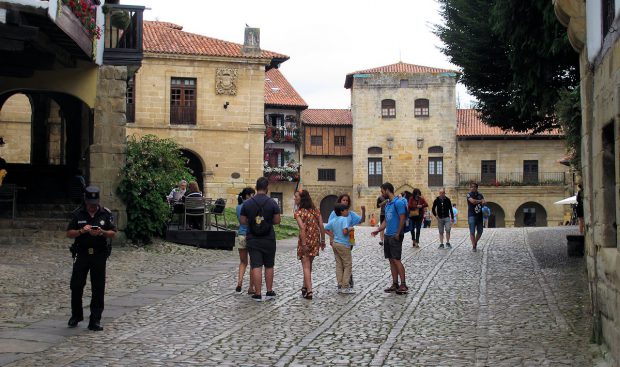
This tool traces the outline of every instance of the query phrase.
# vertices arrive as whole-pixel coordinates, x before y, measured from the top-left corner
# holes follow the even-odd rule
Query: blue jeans
[[[482,218],[479,218],[475,216],[469,216],[468,218],[469,230],[471,235],[475,235],[476,229],[480,236],[483,232],[483,223]]]

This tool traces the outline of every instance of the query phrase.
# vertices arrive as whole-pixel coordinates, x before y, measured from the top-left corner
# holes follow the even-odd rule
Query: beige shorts
[[[239,250],[245,250],[246,248],[246,236],[242,235],[238,235],[236,238],[236,245]]]

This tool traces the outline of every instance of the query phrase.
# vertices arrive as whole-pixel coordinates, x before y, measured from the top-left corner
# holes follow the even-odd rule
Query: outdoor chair
[[[184,228],[187,228],[187,217],[202,217],[202,228],[205,229],[205,221],[207,213],[206,212],[205,201],[203,197],[186,197],[184,204],[184,213],[183,222]]]
[[[11,203],[12,211],[12,219],[15,219],[16,213],[17,192],[17,188],[15,184],[5,184],[0,187],[0,203]]]
[[[210,206],[209,214],[214,217],[216,230],[220,229],[218,221],[218,217],[222,217],[224,224],[224,230],[228,230],[227,222],[225,214],[226,199],[220,198],[213,202]]]

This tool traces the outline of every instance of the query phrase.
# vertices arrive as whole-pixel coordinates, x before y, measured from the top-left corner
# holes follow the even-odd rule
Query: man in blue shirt
[[[386,292],[395,292],[398,294],[406,294],[408,290],[405,279],[405,270],[401,261],[402,249],[402,243],[404,236],[404,227],[406,219],[407,210],[407,206],[404,200],[398,199],[394,194],[394,188],[391,183],[387,182],[381,185],[381,192],[388,197],[389,201],[385,206],[385,221],[381,224],[379,228],[371,233],[373,237],[383,230],[385,230],[384,241],[384,252],[385,258],[389,259],[393,283],[390,287],[384,290]],[[398,281],[399,277],[401,282],[399,287]]]
[[[354,227],[350,226],[348,217],[349,213],[349,208],[344,204],[336,204],[335,211],[336,216],[329,220],[325,228],[327,234],[333,238],[332,248],[334,253],[336,264],[336,277],[340,291],[340,293],[345,293],[349,294],[354,293],[350,283],[352,268],[351,243],[349,241],[349,233]]]

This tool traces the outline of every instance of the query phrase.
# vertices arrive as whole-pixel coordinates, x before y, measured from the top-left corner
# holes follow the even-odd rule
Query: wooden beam
[[[13,26],[6,24],[0,23],[0,37],[8,39],[25,41],[32,40],[36,38],[39,30],[37,27],[27,26]]]
[[[38,36],[32,45],[37,49],[46,53],[53,54],[60,65],[67,67],[72,68],[76,67],[76,60],[72,57],[70,53],[63,48],[52,42],[48,36],[40,32]]]
[[[33,69],[24,68],[15,66],[1,65],[0,66],[0,76],[17,77],[23,78],[27,77],[31,77],[34,73]]]
[[[24,49],[24,41],[9,39],[7,39],[0,37],[0,51],[5,51],[16,52],[23,51]]]

